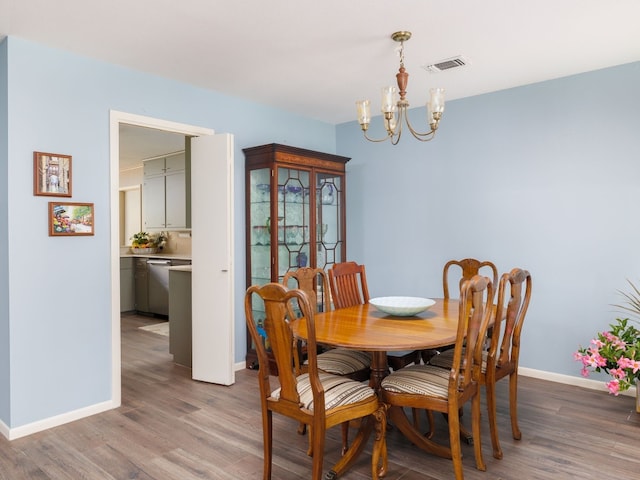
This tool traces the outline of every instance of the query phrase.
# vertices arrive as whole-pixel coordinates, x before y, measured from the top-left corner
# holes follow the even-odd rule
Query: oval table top
[[[458,300],[438,298],[430,309],[415,316],[408,317],[392,316],[378,310],[371,304],[358,305],[315,315],[316,343],[366,351],[393,351],[431,349],[453,344],[456,339],[458,320]],[[293,332],[298,338],[307,339],[306,322],[295,319],[292,323]]]

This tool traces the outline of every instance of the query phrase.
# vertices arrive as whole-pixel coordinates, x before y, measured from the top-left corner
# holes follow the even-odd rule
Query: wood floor
[[[145,480],[236,479],[262,479],[262,435],[255,371],[237,371],[235,385],[226,387],[191,381],[189,369],[173,365],[168,349],[168,337],[137,329],[156,320],[145,317],[124,316],[122,324],[122,404],[120,408],[9,442],[0,435],[0,480],[40,479],[71,480],[139,479]],[[483,433],[483,448],[487,472],[476,471],[471,446],[463,445],[466,480],[597,479],[631,479],[640,477],[640,415],[635,413],[633,397],[614,397],[604,393],[529,378],[521,377],[519,396],[520,426],[524,436],[520,442],[511,438],[506,405],[506,381],[500,382],[499,395],[500,434],[505,458],[497,460],[492,457],[486,424]],[[388,432],[389,480],[453,479],[452,462],[422,452],[411,445],[395,430]],[[311,460],[306,456],[307,438],[296,434],[297,423],[281,417],[275,417],[274,480],[309,479]],[[370,478],[369,448],[354,467],[341,478],[354,480]],[[330,432],[325,458],[325,471],[339,458],[340,428]],[[437,417],[437,439],[446,440],[446,425],[442,417]]]

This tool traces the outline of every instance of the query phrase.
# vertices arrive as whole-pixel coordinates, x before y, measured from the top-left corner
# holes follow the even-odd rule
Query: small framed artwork
[[[49,236],[71,236],[94,235],[94,203],[73,203],[49,202]]]
[[[72,197],[72,157],[68,155],[40,152],[34,152],[34,195]]]

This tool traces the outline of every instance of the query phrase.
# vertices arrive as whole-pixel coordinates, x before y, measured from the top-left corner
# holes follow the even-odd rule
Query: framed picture
[[[73,203],[49,202],[49,236],[71,236],[94,235],[94,203]]]
[[[39,152],[34,152],[34,195],[72,197],[72,157],[67,155]]]

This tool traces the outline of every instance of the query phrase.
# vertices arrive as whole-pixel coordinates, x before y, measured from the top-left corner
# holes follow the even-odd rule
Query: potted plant
[[[588,377],[591,371],[605,372],[613,378],[605,384],[611,394],[616,395],[636,385],[636,411],[640,413],[640,330],[633,325],[638,321],[627,318],[617,318],[615,323],[610,325],[610,330],[597,333],[596,337],[591,340],[589,347],[581,347],[574,353],[574,358],[582,363],[581,375]],[[640,316],[640,293],[633,283],[629,282],[634,290],[630,293],[619,292],[626,298],[626,305],[614,305],[628,312],[633,313],[636,317]]]
[[[155,253],[157,250],[157,244],[155,238],[150,234],[146,232],[138,232],[131,237],[132,242],[131,246],[133,253]]]

